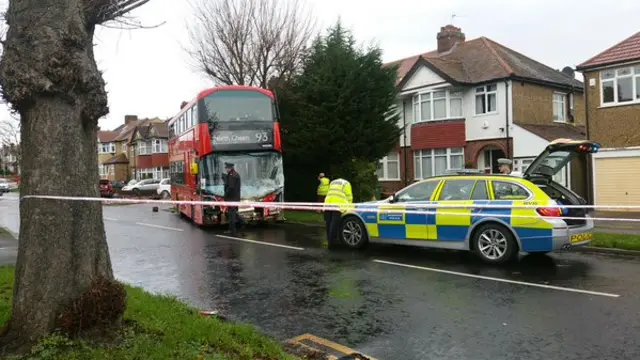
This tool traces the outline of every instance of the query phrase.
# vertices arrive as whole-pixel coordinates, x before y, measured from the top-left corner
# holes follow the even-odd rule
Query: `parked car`
[[[114,190],[111,181],[106,179],[100,179],[99,182],[99,187],[100,195],[101,197],[105,197],[112,198],[114,194]]]
[[[171,183],[170,178],[164,178],[166,179],[162,179],[158,186],[157,193],[161,199],[170,199],[171,197]]]
[[[9,192],[10,190],[9,182],[5,179],[4,178],[0,178],[0,196],[2,196],[5,192]]]
[[[553,180],[553,176],[566,166],[575,154],[596,153],[600,145],[594,142],[559,139],[549,144],[546,148],[520,176],[494,174],[462,173],[432,177],[415,183],[399,191],[386,200],[361,204],[357,209],[348,211],[344,214],[339,236],[346,246],[357,249],[365,246],[369,242],[375,242],[468,251],[474,252],[485,262],[497,264],[516,258],[519,253],[544,253],[586,245],[592,240],[594,224],[588,210],[581,208],[566,208],[561,205],[585,205],[586,201],[574,192]],[[471,205],[499,205],[505,208],[483,208]],[[421,214],[401,212],[404,210],[425,211]],[[436,205],[459,206],[455,208],[436,207]]]
[[[160,180],[154,179],[146,179],[138,181],[132,180],[127,185],[122,188],[122,193],[129,193],[133,194],[137,196],[153,196],[157,194],[157,190],[159,186]]]

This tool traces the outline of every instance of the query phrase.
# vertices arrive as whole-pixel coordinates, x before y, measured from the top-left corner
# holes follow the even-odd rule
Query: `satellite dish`
[[[563,73],[568,76],[572,78],[576,77],[575,76],[575,73],[572,67],[568,66],[566,66],[562,69],[562,73]]]

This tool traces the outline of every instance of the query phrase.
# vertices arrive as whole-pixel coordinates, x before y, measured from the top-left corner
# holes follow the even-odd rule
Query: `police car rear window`
[[[511,182],[497,181],[493,181],[492,184],[493,185],[494,197],[497,200],[522,200],[526,199],[530,197],[530,193],[526,189],[520,185]]]

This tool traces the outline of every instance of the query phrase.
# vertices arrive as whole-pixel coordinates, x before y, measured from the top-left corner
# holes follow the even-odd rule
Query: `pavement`
[[[340,344],[379,359],[455,360],[514,359],[640,359],[640,344],[637,339],[640,322],[640,259],[632,256],[568,253],[524,257],[519,263],[503,267],[487,266],[466,253],[417,249],[398,246],[372,246],[363,252],[329,251],[322,247],[323,229],[303,226],[273,226],[247,229],[243,239],[221,236],[221,229],[202,229],[163,209],[153,214],[150,205],[104,206],[105,226],[115,274],[119,279],[154,292],[172,294],[202,309],[219,311],[230,320],[250,323],[281,341],[308,334]],[[0,224],[18,232],[17,202],[0,200]]]

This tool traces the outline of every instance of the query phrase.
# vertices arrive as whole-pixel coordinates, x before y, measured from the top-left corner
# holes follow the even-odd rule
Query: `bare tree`
[[[288,77],[293,74],[300,68],[302,59],[308,44],[315,31],[315,22],[300,0],[192,0],[193,18],[188,24],[190,45],[186,50],[197,69],[219,84],[255,85],[267,88],[268,81],[274,77]]]
[[[108,113],[105,83],[94,59],[93,39],[96,26],[115,19],[144,4],[150,0],[10,0],[5,18],[8,28],[0,62],[0,83],[3,97],[19,115],[21,120],[22,175],[21,196],[36,195],[81,196],[98,197],[97,127],[99,118]],[[20,238],[11,318],[1,340],[2,350],[22,349],[59,327],[69,325],[63,316],[71,311],[82,311],[86,294],[93,294],[92,301],[103,310],[118,302],[109,297],[123,292],[106,290],[116,289],[106,240],[101,203],[31,198],[23,198],[20,204]],[[116,323],[120,320],[124,305],[122,309],[96,314],[97,320],[82,319],[84,327]],[[98,283],[104,287],[96,290]]]
[[[2,155],[13,155],[17,160],[13,163],[4,163],[5,159],[0,159],[0,163],[3,163],[1,169],[6,170],[10,166],[14,168],[17,167],[19,170],[20,159],[21,161],[20,140],[20,124],[19,120],[12,116],[9,120],[0,121],[0,146]]]

